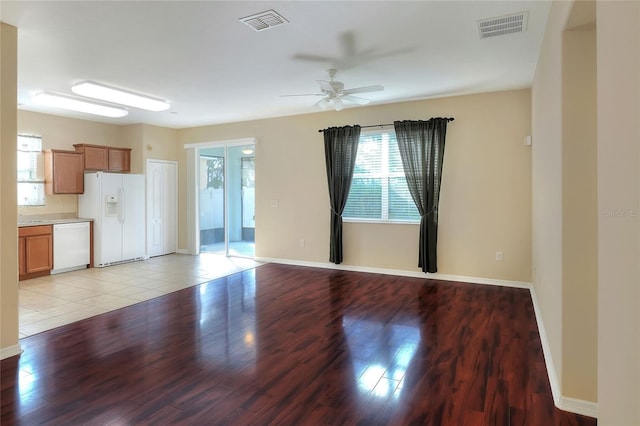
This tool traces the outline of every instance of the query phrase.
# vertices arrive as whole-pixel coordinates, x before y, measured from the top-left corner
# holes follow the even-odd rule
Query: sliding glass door
[[[230,256],[253,257],[255,253],[255,161],[253,144],[225,145],[198,149],[199,226],[200,252],[209,252],[223,254]]]
[[[226,254],[225,233],[225,147],[220,147],[199,149],[199,177],[198,175],[200,218],[200,251]]]

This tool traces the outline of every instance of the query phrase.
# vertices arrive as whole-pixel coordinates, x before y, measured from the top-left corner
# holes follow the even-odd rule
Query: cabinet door
[[[83,157],[82,153],[68,152],[57,152],[53,151],[53,174],[52,178],[53,184],[53,194],[79,194],[84,192]]]
[[[108,148],[108,171],[130,171],[130,149],[126,149]]]
[[[19,237],[18,241],[19,243],[18,247],[19,269],[19,275],[21,276],[26,274],[25,250],[25,237]]]
[[[108,169],[108,148],[104,147],[85,146],[83,147],[84,157],[84,170],[90,170],[102,171]]]
[[[25,237],[25,271],[27,274],[31,273],[51,270],[53,266],[53,259],[52,234],[46,235],[38,235]]]

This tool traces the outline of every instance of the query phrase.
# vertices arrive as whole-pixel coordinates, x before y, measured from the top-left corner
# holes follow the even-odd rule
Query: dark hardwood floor
[[[163,424],[214,425],[595,425],[597,420],[560,411],[554,407],[530,296],[528,290],[270,264],[22,339],[23,355],[1,361],[1,425],[117,425]]]

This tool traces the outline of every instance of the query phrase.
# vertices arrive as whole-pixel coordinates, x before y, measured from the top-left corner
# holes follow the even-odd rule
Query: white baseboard
[[[595,418],[597,418],[598,414],[598,403],[590,401],[576,399],[568,397],[560,396],[560,404],[556,404],[559,409],[566,411],[583,415]]]
[[[177,249],[176,252],[178,254],[190,254],[187,249]]]
[[[562,410],[591,417],[597,418],[598,408],[598,403],[596,402],[577,399],[563,396],[560,389],[560,383],[553,360],[550,347],[536,293],[535,288],[531,286],[530,291],[540,338],[541,340],[544,357],[555,406]]]
[[[50,274],[53,275],[61,273],[64,273],[78,270],[87,269],[87,265],[78,265],[80,266],[68,267],[70,268],[54,269],[50,270]]]
[[[555,369],[555,365],[552,358],[551,351],[545,328],[543,323],[542,316],[535,290],[535,289],[532,285],[530,291],[536,320],[543,351],[544,358],[548,375],[554,403],[559,409],[561,397],[559,380]]]
[[[5,348],[1,348],[0,351],[0,360],[2,360],[18,355],[22,353],[22,349],[19,343],[18,345],[13,345]]]
[[[261,257],[256,257],[255,260],[261,262],[265,262],[329,269],[363,272],[419,278],[449,281],[467,282],[471,283],[530,289],[532,284],[526,282],[492,279],[436,273],[424,273],[420,271],[415,271],[379,268],[351,265],[315,262],[285,259]]]
[[[536,320],[542,345],[543,353],[555,406],[562,410],[591,417],[597,418],[598,403],[590,401],[582,400],[561,396],[560,385],[551,354],[548,338],[543,324],[541,312],[535,290],[530,282],[513,281],[434,273],[425,273],[418,271],[399,270],[357,266],[351,265],[315,262],[275,258],[255,257],[255,261],[320,268],[373,273],[449,281],[454,281],[528,289],[531,295]]]

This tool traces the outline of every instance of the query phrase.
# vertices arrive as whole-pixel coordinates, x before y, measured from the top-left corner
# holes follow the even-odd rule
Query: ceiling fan
[[[330,56],[315,54],[300,53],[294,54],[292,58],[296,60],[330,63],[333,68],[337,68],[343,70],[350,69],[360,65],[366,64],[376,60],[407,53],[414,49],[408,48],[404,48],[388,51],[380,51],[377,49],[358,49],[356,37],[353,31],[347,31],[338,36],[338,42],[340,50],[340,55],[334,56]]]
[[[355,96],[352,94],[379,91],[385,90],[383,86],[379,85],[366,86],[349,89],[344,89],[344,83],[336,80],[335,81],[336,69],[327,69],[331,81],[316,80],[320,86],[321,93],[290,95],[280,95],[284,97],[295,96],[322,96],[322,98],[314,105],[326,110],[331,103],[337,112],[342,110],[345,103],[351,103],[360,105],[364,105],[371,102],[367,99]]]

